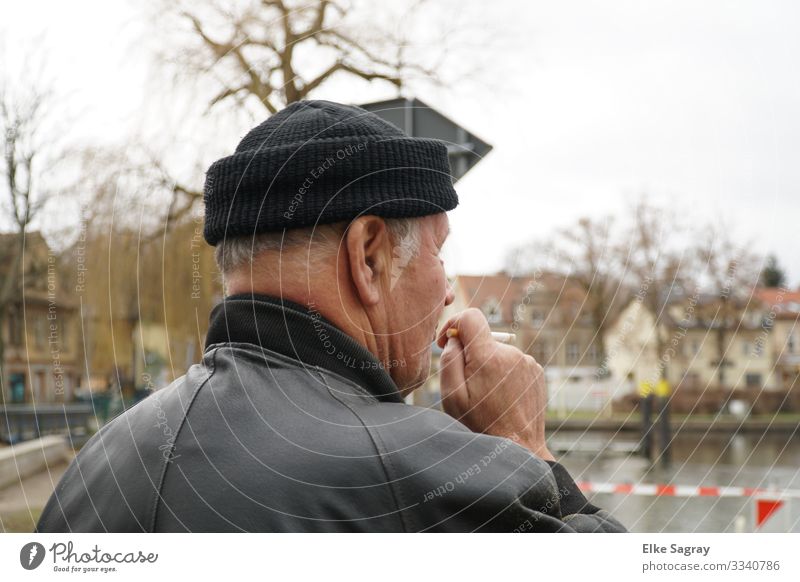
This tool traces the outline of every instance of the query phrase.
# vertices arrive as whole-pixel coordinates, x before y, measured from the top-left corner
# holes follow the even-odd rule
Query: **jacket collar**
[[[404,402],[394,382],[376,357],[354,339],[337,328],[316,311],[285,299],[254,293],[229,295],[213,308],[210,317],[210,326],[206,337],[205,351],[215,344],[226,343],[249,343],[276,352],[305,364],[327,369],[355,382],[380,400],[391,402]]]

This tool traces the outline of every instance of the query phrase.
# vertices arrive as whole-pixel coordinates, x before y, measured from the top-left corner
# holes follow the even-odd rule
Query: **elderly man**
[[[439,254],[449,231],[447,214],[458,202],[450,176],[445,143],[413,138],[360,108],[320,101],[293,104],[246,134],[233,155],[213,163],[207,174],[205,239],[216,248],[226,296],[212,311],[203,360],[171,385],[156,392],[108,424],[84,446],[57,487],[38,524],[37,531],[263,531],[316,532],[625,531],[624,526],[584,498],[570,476],[548,450],[544,435],[545,385],[541,366],[516,348],[493,341],[486,319],[475,309],[456,315],[437,333],[438,320],[453,297]],[[403,400],[428,378],[432,343],[441,345],[441,387],[444,412],[411,406]]]

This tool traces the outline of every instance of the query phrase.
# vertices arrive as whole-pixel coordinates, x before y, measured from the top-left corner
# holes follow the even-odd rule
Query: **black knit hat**
[[[233,155],[216,161],[208,170],[205,185],[205,239],[211,246],[226,238],[348,220],[363,214],[377,215],[387,218],[417,217],[451,210],[459,203],[452,182],[445,143],[434,139],[411,138],[394,126],[362,108],[325,101],[302,101],[290,105],[252,130],[242,139]]]

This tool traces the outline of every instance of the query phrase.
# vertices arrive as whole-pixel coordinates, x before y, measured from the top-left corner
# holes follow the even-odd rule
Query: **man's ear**
[[[384,286],[387,280],[391,244],[386,224],[382,218],[370,215],[357,218],[350,224],[345,237],[345,248],[348,255],[348,262],[352,281],[362,303],[369,306],[375,305],[380,301]]]

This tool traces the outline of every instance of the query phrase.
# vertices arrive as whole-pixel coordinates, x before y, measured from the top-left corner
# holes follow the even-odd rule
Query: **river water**
[[[800,531],[800,498],[788,498],[785,494],[792,490],[800,491],[800,429],[793,434],[786,432],[762,434],[679,434],[672,442],[670,467],[664,468],[658,463],[653,465],[629,450],[635,447],[637,439],[634,434],[590,432],[562,432],[549,436],[552,450],[559,450],[558,443],[571,443],[572,452],[553,453],[577,481],[629,484],[652,484],[773,488],[784,492],[783,505],[762,524],[760,531]],[[607,510],[634,532],[716,532],[755,531],[755,499],[751,497],[681,497],[604,493],[587,493],[587,499]]]

